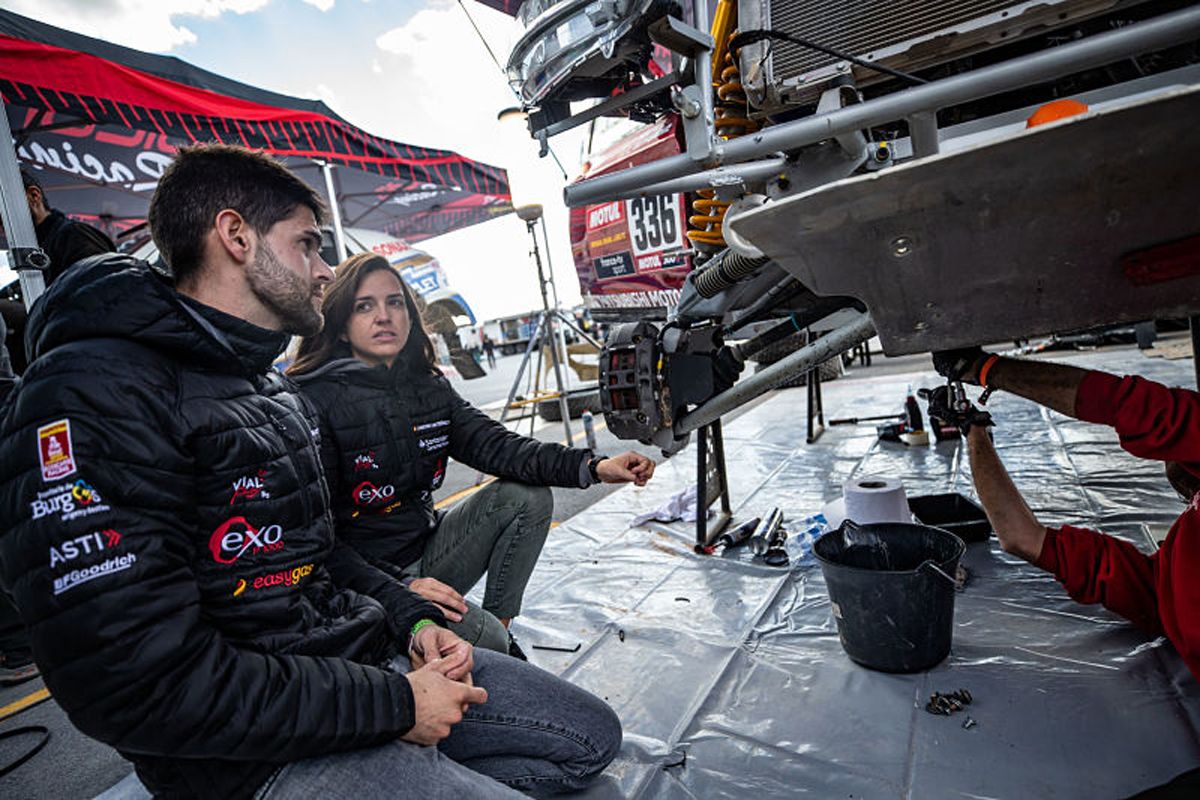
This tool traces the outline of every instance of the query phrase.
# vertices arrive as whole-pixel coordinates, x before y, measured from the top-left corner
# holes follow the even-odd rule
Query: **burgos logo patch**
[[[76,472],[76,464],[74,459],[69,420],[63,419],[38,428],[39,458],[43,480],[48,481],[65,477]]]
[[[305,578],[309,576],[315,565],[311,563],[288,570],[284,570],[255,577],[249,580],[243,579],[238,579],[233,594],[234,598],[241,595],[248,589],[257,590],[277,586],[296,586]]]
[[[273,552],[284,548],[281,525],[271,524],[257,529],[240,515],[227,520],[218,527],[210,537],[209,548],[215,562],[223,564],[233,564],[248,551],[254,554]]]
[[[38,519],[54,513],[58,514],[60,520],[66,521],[110,510],[109,506],[105,505],[99,492],[82,478],[72,483],[64,483],[38,493],[36,499],[31,502],[32,519]]]

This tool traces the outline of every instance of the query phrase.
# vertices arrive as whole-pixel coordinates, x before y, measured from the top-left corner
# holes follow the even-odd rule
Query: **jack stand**
[[[825,430],[825,422],[821,389],[820,364],[808,370],[806,382],[807,396],[807,434],[806,443],[811,444],[817,441]],[[814,426],[814,419],[817,419],[817,426]]]
[[[700,554],[710,554],[712,545],[728,525],[732,518],[720,419],[697,429],[697,506],[695,551]],[[710,529],[707,518],[708,509],[719,500],[720,509]]]

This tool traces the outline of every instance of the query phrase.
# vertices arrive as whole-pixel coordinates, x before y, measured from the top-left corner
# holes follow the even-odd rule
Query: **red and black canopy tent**
[[[323,194],[327,192],[321,164],[335,165],[335,189],[344,224],[382,231],[413,242],[498,217],[512,210],[507,178],[503,169],[476,162],[450,151],[423,148],[376,137],[344,121],[322,103],[278,94],[227,79],[172,57],[145,53],[56,28],[0,9],[0,89],[21,163],[34,166],[53,206],[76,217],[96,219],[115,233],[143,221],[154,185],[179,145],[202,141],[218,141],[259,148],[276,155]]]

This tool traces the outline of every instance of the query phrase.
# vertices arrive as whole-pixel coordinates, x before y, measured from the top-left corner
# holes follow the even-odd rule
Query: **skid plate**
[[[1200,115],[1200,87],[1190,87],[1021,132],[1008,138],[916,160],[887,170],[848,179],[761,206],[725,223],[820,295],[852,295],[866,302],[886,353],[894,355],[998,341],[1141,319],[1184,316],[1200,312],[1200,258],[1181,270],[1177,257],[1170,274],[1134,284],[1122,269],[1122,256],[1200,234],[1200,156],[1191,145]]]

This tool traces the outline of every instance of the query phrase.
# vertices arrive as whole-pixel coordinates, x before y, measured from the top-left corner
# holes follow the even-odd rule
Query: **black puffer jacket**
[[[35,307],[29,323],[37,353],[0,422],[0,576],[30,629],[34,654],[52,694],[80,730],[113,746],[134,762],[143,781],[160,797],[248,797],[278,764],[392,740],[413,724],[412,694],[406,678],[377,667],[403,644],[410,625],[424,616],[443,621],[439,613],[346,547],[335,547],[312,410],[269,365],[286,338],[182,298],[140,263],[119,255],[93,259],[65,275]]]
[[[375,563],[401,569],[420,558],[425,541],[436,528],[438,520],[431,493],[442,485],[448,457],[493,475],[535,485],[585,488],[590,482],[585,464],[592,452],[537,441],[512,432],[463,400],[444,377],[412,364],[419,358],[413,347],[407,347],[391,368],[368,366],[352,358],[337,359],[297,379],[301,389],[317,406],[321,423],[324,465],[330,485],[339,536]]]

